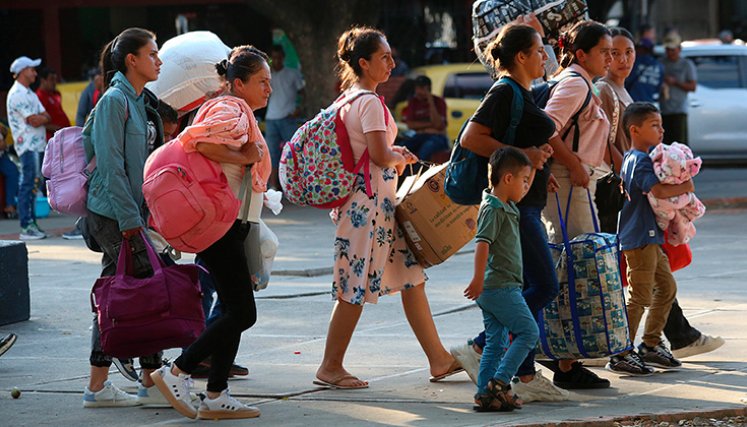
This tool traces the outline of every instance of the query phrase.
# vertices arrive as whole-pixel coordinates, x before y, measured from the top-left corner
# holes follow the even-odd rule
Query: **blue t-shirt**
[[[663,232],[657,225],[654,214],[646,195],[659,181],[654,172],[652,159],[645,153],[634,148],[625,153],[621,174],[628,197],[626,198],[620,215],[619,238],[623,250],[629,250],[643,247],[650,244],[664,244]]]
[[[630,75],[625,82],[625,87],[632,99],[637,102],[657,102],[663,81],[664,71],[664,67],[656,58],[651,55],[642,55],[637,57]]]

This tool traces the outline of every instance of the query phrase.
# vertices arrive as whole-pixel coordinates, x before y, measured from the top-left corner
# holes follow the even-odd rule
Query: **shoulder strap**
[[[619,98],[614,88],[610,85],[610,89],[612,93],[614,106],[612,121],[610,130],[610,134],[608,140],[608,147],[610,151],[610,160],[613,172],[615,168],[614,164],[614,160],[611,151],[615,141],[617,134],[619,126],[620,110],[620,103]]]
[[[509,126],[503,139],[502,143],[509,145],[514,145],[516,130],[520,122],[523,115],[524,105],[523,92],[513,80],[504,76],[497,82],[509,85],[512,89],[513,93]]]
[[[588,89],[586,97],[580,109],[572,116],[570,125],[562,135],[562,139],[565,140],[572,127],[574,130],[574,137],[572,145],[572,151],[577,153],[579,148],[580,130],[578,124],[578,120],[581,114],[590,103],[592,95],[592,88],[588,81],[580,74],[574,71],[570,71],[567,75],[561,78],[560,81],[570,77],[580,77],[586,84]]]

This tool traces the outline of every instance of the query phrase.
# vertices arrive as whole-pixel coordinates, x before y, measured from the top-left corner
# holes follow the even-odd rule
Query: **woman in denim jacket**
[[[140,28],[128,28],[105,46],[101,56],[101,65],[107,89],[86,121],[83,133],[83,141],[88,162],[95,156],[97,165],[90,178],[87,204],[86,231],[92,241],[102,249],[102,276],[115,275],[116,262],[123,240],[128,239],[133,252],[133,275],[144,278],[152,273],[141,232],[146,226],[142,188],[144,166],[149,146],[162,139],[162,125],[156,116],[149,121],[146,111],[144,87],[147,82],[157,80],[161,65],[154,33]],[[84,407],[134,406],[139,404],[166,403],[147,374],[161,366],[161,353],[142,357],[140,362],[145,374],[139,386],[138,397],[130,395],[115,387],[108,379],[108,372],[113,358],[102,351],[97,320],[95,317],[93,324],[90,379],[83,396]]]

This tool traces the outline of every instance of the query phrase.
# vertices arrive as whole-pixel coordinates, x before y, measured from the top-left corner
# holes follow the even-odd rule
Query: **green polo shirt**
[[[519,233],[519,210],[513,202],[505,203],[485,190],[483,194],[483,200],[479,210],[477,232],[475,238],[477,242],[485,242],[489,244],[489,252],[488,261],[485,272],[484,289],[489,289],[513,287],[522,287],[522,257]]]

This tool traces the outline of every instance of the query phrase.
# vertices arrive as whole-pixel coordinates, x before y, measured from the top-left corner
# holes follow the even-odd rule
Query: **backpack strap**
[[[250,204],[252,196],[251,173],[252,165],[247,165],[244,171],[244,175],[241,182],[239,193],[239,200],[242,201],[242,208],[240,214],[241,224],[247,224],[248,220]]]
[[[570,125],[562,135],[562,139],[565,140],[565,139],[572,128],[574,129],[574,136],[572,146],[572,151],[577,153],[579,148],[580,130],[578,124],[578,120],[581,114],[590,103],[592,95],[592,88],[588,81],[580,74],[574,71],[570,71],[566,76],[562,77],[559,81],[563,80],[570,77],[579,77],[586,83],[588,90],[584,101],[581,107],[571,118]]]
[[[503,77],[496,83],[501,84],[506,84],[512,88],[513,93],[509,124],[502,142],[507,145],[514,145],[516,130],[523,116],[524,104],[523,92],[516,82],[509,78]]]
[[[370,177],[370,156],[368,148],[366,148],[358,163],[357,163],[352,172],[356,174],[363,170],[365,187],[367,195],[369,198],[373,197],[373,192]],[[342,101],[341,101],[332,105],[337,105],[338,110],[345,105],[352,103],[361,96],[366,95],[372,95],[377,97],[381,103],[384,111],[384,116],[385,126],[388,126],[390,118],[390,114],[382,97],[374,92],[362,90],[349,96]]]
[[[611,151],[619,129],[620,109],[620,103],[619,98],[615,91],[613,87],[608,85],[612,93],[614,105],[613,115],[612,120],[608,142],[608,148],[610,151],[610,161],[613,173],[615,169],[614,160]]]

